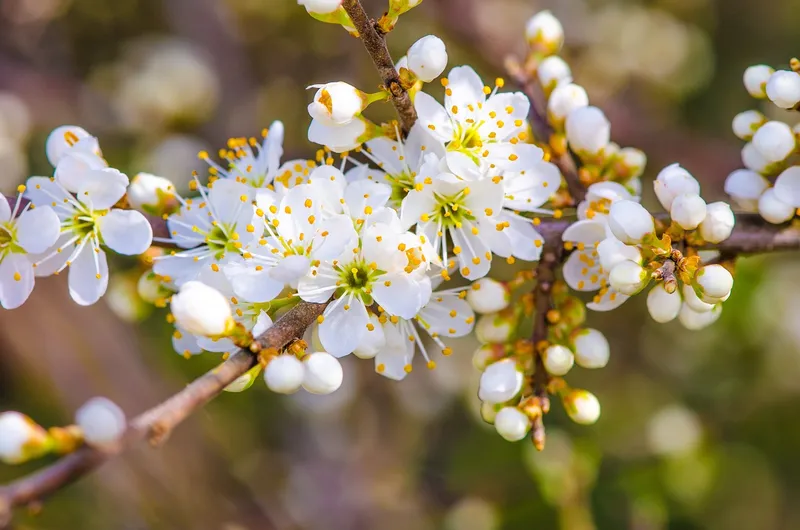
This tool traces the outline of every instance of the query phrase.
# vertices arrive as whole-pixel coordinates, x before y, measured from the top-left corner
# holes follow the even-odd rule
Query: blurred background
[[[275,396],[258,383],[245,394],[225,394],[180,427],[162,449],[138,448],[47,501],[37,513],[21,511],[15,521],[18,529],[380,529],[515,530],[519,529],[752,530],[800,528],[800,458],[800,268],[794,255],[742,259],[733,295],[719,323],[699,333],[651,322],[641,296],[611,314],[589,314],[588,325],[606,332],[613,350],[610,365],[601,371],[573,370],[569,380],[596,393],[603,406],[603,418],[593,427],[572,426],[557,403],[547,420],[547,449],[537,454],[528,442],[507,443],[479,420],[472,344],[464,341],[433,373],[419,368],[401,384],[374,375],[372,362],[345,358],[345,386],[332,396]],[[313,157],[315,147],[306,143],[308,84],[342,79],[369,91],[379,83],[361,44],[337,27],[316,22],[291,0],[0,0],[0,187],[8,194],[29,175],[51,174],[42,149],[49,130],[64,123],[80,125],[99,137],[109,162],[130,175],[146,170],[186,184],[201,149],[216,152],[229,136],[256,135],[275,118],[286,122],[286,158]],[[740,81],[745,66],[761,62],[783,67],[800,46],[796,21],[800,0],[541,0],[429,0],[403,17],[388,41],[398,58],[418,37],[434,32],[446,41],[452,66],[469,62],[488,80],[502,74],[503,57],[524,52],[523,23],[538,9],[551,8],[568,32],[565,56],[593,101],[610,115],[614,141],[644,149],[650,155],[644,198],[654,204],[649,182],[664,165],[678,160],[702,182],[707,200],[722,199],[722,181],[739,163],[739,144],[729,129],[733,114],[753,106]],[[132,416],[169,396],[220,360],[211,354],[186,360],[172,352],[163,310],[151,311],[135,302],[139,265],[122,261],[108,295],[94,307],[80,308],[69,300],[64,276],[44,279],[22,309],[0,314],[0,408],[24,411],[45,425],[68,424],[76,407],[95,394],[109,396]],[[43,462],[17,467],[0,466],[0,483],[28,473]],[[386,6],[370,0],[364,4],[376,18]]]

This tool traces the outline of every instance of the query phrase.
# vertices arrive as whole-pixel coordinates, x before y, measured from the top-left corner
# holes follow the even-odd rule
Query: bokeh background
[[[732,296],[719,323],[699,333],[650,321],[641,296],[611,314],[590,314],[588,324],[605,332],[613,348],[610,366],[600,371],[573,370],[569,380],[598,394],[604,413],[596,427],[572,426],[557,404],[547,418],[548,448],[538,455],[528,442],[506,443],[478,419],[471,343],[464,343],[432,373],[420,368],[400,384],[375,376],[371,362],[345,359],[346,385],[332,396],[277,397],[258,384],[244,394],[224,394],[178,429],[164,448],[135,450],[15,520],[19,529],[243,529],[516,530],[530,529],[753,530],[800,528],[800,296],[800,262],[789,254],[741,260]],[[185,184],[202,148],[214,153],[229,136],[255,135],[275,118],[285,121],[287,157],[313,157],[314,147],[306,142],[308,84],[342,79],[369,91],[379,83],[361,44],[337,27],[316,22],[291,0],[0,0],[0,188],[9,193],[29,175],[50,174],[42,149],[48,131],[59,124],[79,124],[99,136],[107,159],[128,174],[147,170]],[[595,104],[607,110],[616,142],[642,148],[650,155],[644,199],[655,205],[648,183],[660,167],[678,160],[700,180],[707,199],[722,199],[722,181],[739,164],[739,144],[730,131],[732,115],[753,105],[740,83],[744,67],[759,62],[784,66],[800,46],[797,24],[799,0],[549,0],[428,0],[404,17],[390,37],[390,47],[399,57],[417,37],[434,32],[446,41],[452,65],[471,63],[486,79],[501,75],[504,56],[524,52],[523,24],[537,9],[552,8],[568,31],[565,55]],[[46,425],[69,423],[75,407],[96,394],[115,399],[131,416],[169,396],[219,360],[210,354],[187,361],[172,352],[163,311],[147,312],[132,298],[139,265],[122,261],[108,296],[95,306],[81,309],[69,300],[64,277],[44,279],[24,308],[0,314],[0,409],[22,410]],[[0,466],[0,482],[31,472],[42,461],[19,467]],[[385,8],[381,1],[364,2],[376,17]]]

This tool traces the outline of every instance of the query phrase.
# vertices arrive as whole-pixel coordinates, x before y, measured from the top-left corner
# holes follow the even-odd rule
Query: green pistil
[[[414,178],[407,172],[405,171],[396,175],[386,174],[386,178],[391,187],[391,192],[390,201],[395,207],[399,207],[399,206],[408,194],[415,187]]]
[[[219,226],[213,226],[206,235],[206,243],[208,247],[219,260],[228,252],[236,253],[241,245],[238,242],[238,237],[232,227],[224,229]]]
[[[338,288],[336,292],[336,298],[351,294],[358,298],[366,305],[371,305],[373,302],[371,294],[372,290],[371,287],[376,278],[381,275],[383,271],[371,268],[364,260],[356,260],[346,265],[337,267],[339,275]]]
[[[15,243],[16,235],[16,229],[13,223],[8,222],[0,224],[0,256],[4,255],[8,252],[15,253],[24,253],[24,250]]]
[[[430,219],[436,222],[441,222],[444,228],[451,228],[453,227],[460,228],[464,221],[474,221],[475,217],[469,209],[464,205],[466,194],[462,191],[455,195],[447,197],[436,195],[438,210],[436,210]]]

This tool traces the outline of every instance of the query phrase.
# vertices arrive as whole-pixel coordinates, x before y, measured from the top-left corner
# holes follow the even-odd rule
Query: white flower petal
[[[272,300],[284,289],[284,282],[274,279],[269,268],[263,268],[257,271],[255,265],[248,262],[233,261],[223,266],[223,271],[229,281],[236,296],[247,302],[261,303]]]
[[[152,228],[146,218],[139,211],[129,210],[112,209],[98,220],[98,226],[104,245],[121,254],[128,255],[138,255],[144,253],[152,243]]]
[[[484,104],[483,111],[486,122],[481,128],[481,136],[486,137],[494,131],[496,141],[507,141],[524,130],[525,124],[530,106],[528,98],[520,92],[500,93],[489,97]]]
[[[445,95],[445,108],[449,110],[454,118],[460,122],[476,112],[468,110],[470,104],[476,109],[484,104],[486,100],[486,95],[483,90],[484,85],[479,75],[469,66],[460,66],[451,69],[447,77],[449,82],[448,87],[450,90],[449,95]],[[452,110],[454,106],[458,109],[457,113]]]
[[[46,206],[41,206],[36,208],[25,211],[16,221],[16,237],[17,243],[29,253],[36,254],[44,252],[50,247],[54,245],[59,236],[61,230],[60,221],[54,210]]]
[[[458,295],[450,293],[434,293],[429,303],[420,311],[421,325],[430,333],[434,333],[446,337],[461,337],[469,334],[474,327],[475,315],[469,304]]]
[[[376,301],[388,314],[407,319],[413,318],[421,308],[419,296],[420,287],[418,283],[407,274],[400,271],[383,275],[373,284],[373,295]]]
[[[94,304],[107,290],[109,275],[106,257],[104,251],[95,252],[88,242],[69,267],[68,283],[70,295],[77,304],[85,306]]]
[[[453,128],[448,114],[444,107],[430,95],[424,92],[420,92],[415,96],[414,103],[418,116],[418,123],[427,129],[434,138],[442,142],[446,142],[451,140],[453,136]]]
[[[27,299],[31,293],[34,287],[35,278],[33,268],[29,260],[24,255],[20,254],[8,253],[0,262],[0,305],[6,309],[14,309],[22,305]]]
[[[366,324],[370,321],[364,304],[357,299],[353,299],[351,304],[347,304],[347,300],[339,299],[331,304],[324,313],[324,320],[319,326],[319,338],[326,351],[332,355],[339,357],[349,354],[359,345],[366,330]]]
[[[378,353],[375,358],[375,362],[376,372],[391,379],[398,380],[404,379],[408,373],[405,368],[411,365],[415,350],[415,343],[408,340],[407,336],[403,333],[399,327],[387,322],[383,327],[386,344]]]
[[[129,182],[128,176],[111,167],[103,169],[91,169],[82,173],[76,194],[77,199],[84,204],[90,205],[93,209],[100,210],[109,209],[125,195]]]

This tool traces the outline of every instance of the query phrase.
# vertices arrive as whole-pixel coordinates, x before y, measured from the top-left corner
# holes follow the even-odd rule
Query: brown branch
[[[84,476],[111,457],[118,454],[147,438],[154,444],[163,441],[173,429],[192,413],[222,392],[224,388],[255,365],[257,357],[248,351],[240,350],[223,363],[194,381],[184,389],[160,404],[132,419],[120,444],[115,449],[105,450],[84,446],[37,472],[0,487],[0,528],[10,519],[12,508],[35,502]],[[280,349],[296,338],[301,337],[305,330],[324,310],[327,304],[318,304],[301,302],[276,321],[274,325],[256,339],[256,349]]]
[[[554,132],[547,119],[547,102],[546,97],[537,79],[513,58],[508,58],[506,62],[506,69],[510,76],[528,97],[530,101],[529,118],[535,137],[543,142],[548,142]],[[565,180],[569,192],[573,200],[575,206],[585,198],[586,189],[579,177],[577,166],[574,159],[568,150],[562,154],[554,156],[551,161],[559,168]]]
[[[370,19],[359,0],[344,0],[342,6],[350,17],[383,82],[383,86],[391,93],[391,100],[398,115],[402,134],[406,136],[417,119],[416,110],[407,91],[402,85],[397,71],[386,44],[384,34],[379,29],[374,20]]]

